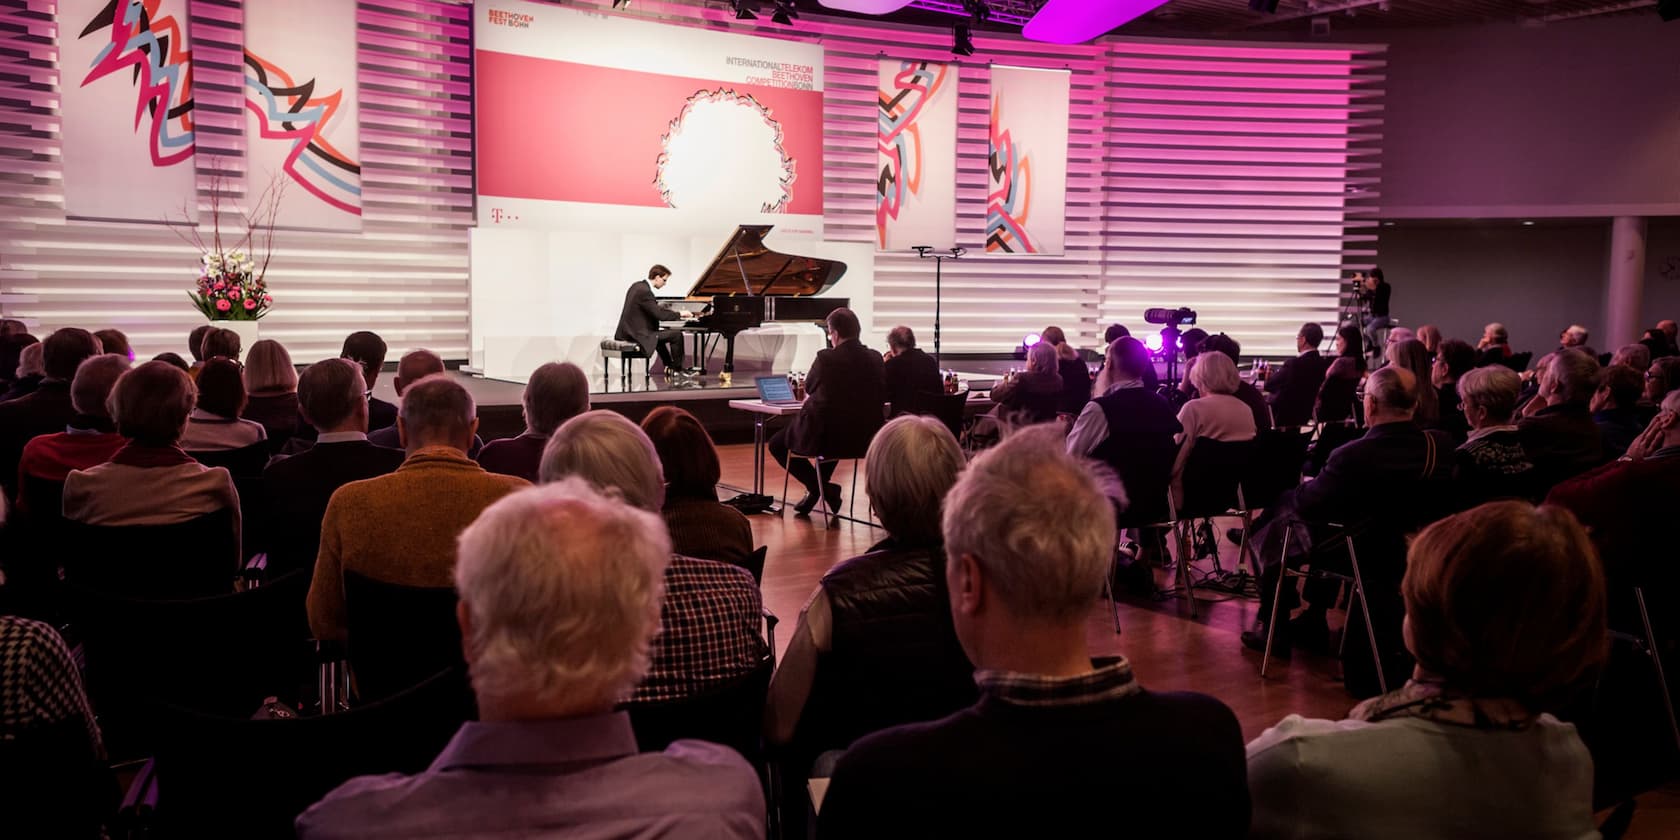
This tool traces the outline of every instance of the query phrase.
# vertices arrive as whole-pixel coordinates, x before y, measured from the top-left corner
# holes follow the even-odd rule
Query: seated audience
[[[219,329],[211,324],[207,323],[193,328],[190,332],[188,338],[188,347],[192,362],[189,369],[189,374],[195,376],[199,368],[206,359],[203,348],[203,340],[212,329]]]
[[[883,357],[861,344],[861,325],[852,310],[842,308],[830,313],[826,320],[831,347],[819,351],[806,378],[806,399],[790,423],[771,437],[767,445],[769,453],[807,492],[794,507],[797,516],[807,516],[821,500],[836,514],[843,504],[839,486],[830,480],[839,461],[825,460],[821,475],[809,459],[791,457],[791,453],[808,456],[862,453],[883,421],[881,406],[886,399]]]
[[[674,552],[690,557],[727,563],[749,569],[754,551],[754,539],[750,523],[740,511],[718,501],[717,486],[721,479],[721,466],[716,448],[702,424],[691,414],[678,407],[667,405],[653,409],[640,426],[653,445],[663,472],[666,489],[661,514],[669,530]]]
[[[679,740],[660,753],[639,754],[629,716],[613,708],[647,671],[650,641],[658,630],[661,577],[670,549],[658,520],[573,480],[515,493],[493,504],[462,533],[453,581],[460,594],[458,618],[478,709],[478,720],[465,723],[430,768],[416,775],[365,776],[347,781],[296,819],[299,838],[380,838],[506,836],[764,838],[766,805],[753,767],[730,749],[701,741]]]
[[[135,356],[126,334],[119,330],[112,328],[97,331],[93,334],[101,343],[103,353],[119,355],[131,363],[135,360]]]
[[[1680,423],[1680,390],[1666,395],[1659,415],[1627,450],[1626,457],[1582,474],[1552,488],[1546,503],[1569,508],[1589,530],[1612,583],[1651,585],[1654,581],[1673,583],[1678,579],[1669,559],[1653,553],[1652,547],[1666,545],[1672,538],[1671,524],[1675,499],[1680,497]]]
[[[241,361],[242,341],[239,333],[229,329],[213,327],[203,335],[202,343],[203,361],[208,361],[219,358],[237,362]]]
[[[1395,692],[1363,702],[1340,722],[1289,716],[1248,745],[1248,777],[1254,809],[1251,838],[1357,837],[1375,840],[1434,837],[1596,838],[1592,809],[1593,762],[1575,727],[1551,716],[1592,682],[1607,653],[1606,591],[1596,556],[1580,525],[1565,510],[1499,501],[1436,523],[1412,541],[1404,578],[1405,644],[1417,661],[1411,680]]]
[[[1649,369],[1645,372],[1644,397],[1640,404],[1642,416],[1648,423],[1650,418],[1654,417],[1667,394],[1680,388],[1680,357],[1670,356],[1655,359]]]
[[[152,361],[158,361],[167,363],[180,369],[185,372],[191,372],[192,368],[180,355],[172,352],[164,352],[153,357]]]
[[[15,319],[0,319],[0,394],[4,392],[14,377],[18,359],[18,354],[24,346],[34,342],[33,337],[28,335],[27,328],[23,322]]]
[[[1611,359],[1610,365],[1627,365],[1643,375],[1650,368],[1653,358],[1649,347],[1643,344],[1636,343],[1623,346],[1617,350]]]
[[[0,794],[8,835],[21,837],[103,838],[106,818],[113,815],[121,792],[107,764],[100,729],[83,687],[81,670],[69,646],[50,624],[19,616],[0,615],[0,710],[0,776],[7,780]],[[0,524],[4,521],[4,504],[0,499]]]
[[[228,470],[220,467],[207,467],[192,459],[179,445],[198,395],[189,375],[166,363],[150,361],[129,370],[118,379],[108,399],[117,432],[128,441],[106,462],[81,470],[72,470],[65,478],[62,507],[65,519],[94,526],[130,526],[176,524],[223,510],[230,510],[236,535],[240,528],[239,498]],[[229,559],[230,569],[242,558],[237,554]]]
[[[1403,339],[1391,343],[1387,353],[1388,363],[1404,368],[1413,374],[1419,384],[1417,406],[1414,412],[1414,422],[1425,428],[1439,428],[1441,419],[1441,405],[1438,393],[1434,387],[1421,387],[1425,383],[1432,383],[1432,366],[1423,344],[1415,339]]]
[[[248,401],[239,364],[217,355],[201,366],[197,379],[198,399],[180,446],[190,452],[209,452],[241,449],[266,442],[266,431],[260,423],[239,417]]]
[[[1416,332],[1416,339],[1422,343],[1432,360],[1437,354],[1440,346],[1444,338],[1439,328],[1433,324],[1420,326]]]
[[[1122,816],[1127,836],[1162,837],[1182,833],[1192,812],[1197,837],[1243,837],[1250,821],[1239,722],[1223,703],[1198,693],[1157,693],[1141,687],[1124,658],[1095,664],[1087,645],[1088,616],[1103,588],[1115,542],[1115,522],[1087,463],[1064,452],[1060,431],[1041,427],[1021,431],[973,461],[946,498],[943,515],[947,583],[955,634],[977,669],[980,702],[941,720],[896,727],[861,738],[838,760],[818,820],[818,837],[911,836],[921,837],[1084,836]]]
[[[944,383],[937,361],[916,346],[916,338],[910,327],[901,325],[893,328],[887,335],[888,351],[884,356],[887,398],[895,415],[923,405],[926,401],[917,398],[919,394],[944,394]]]
[[[1396,347],[1404,342],[1417,340],[1415,334],[1411,329],[1403,327],[1392,327],[1385,336],[1380,359],[1375,360],[1374,364],[1383,365],[1394,364],[1396,357]]]
[[[1544,485],[1548,487],[1605,462],[1602,435],[1592,418],[1589,405],[1597,385],[1599,366],[1595,359],[1577,349],[1558,351],[1540,371],[1538,396],[1527,404],[1517,424],[1524,447],[1534,462]]]
[[[248,351],[243,372],[248,401],[240,417],[262,424],[272,451],[277,451],[296,433],[300,423],[297,371],[287,350],[277,341],[264,339],[256,342]]]
[[[387,345],[380,336],[370,331],[358,331],[347,336],[341,348],[341,357],[356,362],[362,367],[368,393],[369,407],[369,430],[378,430],[396,425],[398,413],[397,406],[372,395],[387,354]]]
[[[34,392],[0,404],[0,485],[8,498],[15,498],[19,462],[25,445],[35,436],[65,431],[77,413],[71,399],[71,383],[82,361],[100,354],[100,343],[90,332],[76,328],[62,328],[54,332],[41,344],[44,376]]]
[[[1301,427],[1312,422],[1313,405],[1325,377],[1330,362],[1318,353],[1323,340],[1323,329],[1318,323],[1306,323],[1296,335],[1297,356],[1287,360],[1266,380],[1264,387],[1276,425],[1281,428]]]
[[[109,397],[118,379],[129,370],[129,361],[120,355],[104,354],[86,359],[78,368],[71,384],[70,394],[75,413],[64,431],[34,437],[24,447],[20,461],[19,512],[58,517],[57,499],[51,501],[54,509],[35,511],[30,497],[31,479],[61,484],[71,470],[84,470],[108,461],[126,442],[123,436],[117,433],[108,406]]]
[[[1088,368],[1076,349],[1067,342],[1064,331],[1059,326],[1048,326],[1040,334],[1041,342],[1047,342],[1057,350],[1057,372],[1062,382],[1062,398],[1058,408],[1058,412],[1077,416],[1091,397],[1092,379]]]
[[[1587,328],[1576,323],[1564,329],[1560,334],[1558,350],[1571,349],[1577,349],[1596,359],[1598,354],[1588,345],[1589,335]]]
[[[1638,403],[1644,392],[1644,376],[1629,365],[1611,365],[1601,371],[1597,387],[1589,403],[1593,421],[1598,426],[1603,443],[1603,454],[1606,459],[1620,458],[1645,427],[1639,416]]]
[[[0,393],[0,403],[33,393],[45,377],[43,352],[44,348],[38,339],[26,333],[19,333],[0,340],[0,376],[5,378],[0,384],[5,388]]]
[[[1466,441],[1455,450],[1455,480],[1460,500],[1458,507],[1466,509],[1485,502],[1500,499],[1522,499],[1532,501],[1543,493],[1534,464],[1524,448],[1517,426],[1513,422],[1521,386],[1519,375],[1500,364],[1468,370],[1456,385],[1470,430]]]
[[[494,440],[484,445],[475,458],[489,472],[521,477],[532,482],[536,482],[543,449],[552,433],[566,421],[590,409],[588,379],[581,369],[570,363],[549,362],[533,371],[525,386],[522,397],[523,414],[526,425],[525,431],[514,438]]]
[[[1457,385],[1465,374],[1475,368],[1476,351],[1465,342],[1455,339],[1443,340],[1438,346],[1430,370],[1430,381],[1435,388],[1441,417],[1438,427],[1452,434],[1456,439],[1463,440],[1467,435],[1470,428],[1463,411]]]
[[[1063,383],[1059,371],[1060,363],[1055,346],[1041,340],[1028,349],[1026,370],[1006,378],[992,389],[990,396],[995,405],[991,415],[1004,426],[1024,426],[1056,419],[1059,410],[1063,402]]]
[[[1226,354],[1218,352],[1202,352],[1187,375],[1201,396],[1186,402],[1177,415],[1182,430],[1175,438],[1179,446],[1172,473],[1173,495],[1182,502],[1183,495],[1182,480],[1184,468],[1198,440],[1207,439],[1218,441],[1251,441],[1257,433],[1251,408],[1233,396],[1240,381],[1234,364]]]
[[[664,594],[658,635],[654,638],[650,667],[630,699],[634,702],[664,701],[701,694],[750,673],[769,654],[759,628],[762,618],[762,595],[750,573],[738,566],[674,554],[664,572]],[[594,410],[570,419],[555,432],[545,449],[539,476],[544,484],[575,476],[604,491],[615,491],[628,505],[656,514],[664,504],[665,486],[659,459],[651,441],[636,425],[614,411]]]
[[[1268,430],[1273,428],[1272,410],[1261,391],[1251,383],[1243,380],[1239,374],[1237,382],[1237,390],[1232,394],[1250,408],[1257,430]],[[1203,346],[1204,352],[1217,352],[1225,355],[1232,361],[1233,366],[1240,365],[1240,343],[1223,333],[1209,337]]]
[[[909,416],[892,420],[873,439],[867,460],[871,504],[887,533],[886,540],[828,570],[807,602],[772,683],[765,720],[766,734],[772,743],[791,746],[791,767],[803,771],[820,752],[844,748],[861,736],[895,725],[937,719],[972,705],[976,699],[973,667],[956,637],[951,616],[940,527],[941,505],[966,463],[951,431],[934,418]]]
[[[404,452],[371,445],[366,436],[367,413],[366,388],[359,365],[335,357],[307,367],[299,379],[297,394],[301,416],[318,431],[315,446],[303,452],[271,462],[262,474],[269,501],[271,543],[267,568],[271,578],[295,569],[313,570],[319,550],[323,520],[334,492],[348,483],[390,474],[404,464]]]
[[[1105,364],[1096,384],[1099,394],[1080,412],[1066,440],[1067,453],[1092,458],[1110,466],[1118,480],[1105,487],[1105,493],[1129,510],[1141,512],[1149,522],[1166,521],[1166,501],[1160,489],[1168,486],[1177,452],[1176,436],[1183,428],[1167,400],[1145,384],[1142,372],[1153,366],[1147,348],[1137,339],[1123,338],[1109,344]]]
[[[1131,335],[1129,328],[1122,324],[1116,323],[1111,325],[1105,330],[1104,339],[1104,347],[1110,346],[1114,341],[1124,337],[1130,337]]]
[[[431,351],[419,348],[401,356],[393,385],[399,400],[409,386],[427,377],[445,373],[446,368],[441,358]],[[390,425],[373,428],[368,435],[369,441],[376,445],[394,449],[404,449],[394,420]],[[477,460],[483,446],[483,440],[475,434],[467,453],[469,458]],[[370,414],[372,409],[370,401]]]
[[[1649,348],[1653,361],[1666,357],[1680,355],[1680,347],[1676,346],[1674,334],[1662,325],[1673,325],[1677,322],[1670,320],[1663,320],[1655,327],[1645,332],[1639,342]]]
[[[1484,328],[1484,332],[1476,347],[1478,352],[1477,367],[1494,364],[1504,364],[1515,354],[1509,344],[1509,332],[1502,323],[1489,323]]]
[[[1338,423],[1356,418],[1354,413],[1358,397],[1358,389],[1367,369],[1363,353],[1361,332],[1355,324],[1338,328],[1334,344],[1336,355],[1326,370],[1325,378],[1317,394],[1313,417],[1320,423]]]
[[[491,474],[465,456],[478,424],[473,398],[459,383],[438,375],[412,384],[404,395],[397,425],[408,456],[394,473],[346,484],[331,496],[321,523],[320,547],[307,600],[309,626],[316,639],[344,641],[347,625],[342,573],[349,570],[376,580],[415,587],[450,587],[457,537],[488,505],[530,483],[515,477]]]

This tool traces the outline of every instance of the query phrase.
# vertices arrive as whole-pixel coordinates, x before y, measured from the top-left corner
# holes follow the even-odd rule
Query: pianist
[[[665,286],[671,273],[664,265],[655,264],[649,269],[646,281],[636,281],[627,290],[614,340],[635,342],[650,356],[656,352],[668,375],[684,373],[683,331],[675,328],[662,328],[662,322],[681,320],[686,316],[659,304],[653,292]]]

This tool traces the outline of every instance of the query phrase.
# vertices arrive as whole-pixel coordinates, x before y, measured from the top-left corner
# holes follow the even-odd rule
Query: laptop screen
[[[784,402],[793,401],[794,397],[791,386],[785,376],[761,376],[754,379],[760,399],[766,402]]]

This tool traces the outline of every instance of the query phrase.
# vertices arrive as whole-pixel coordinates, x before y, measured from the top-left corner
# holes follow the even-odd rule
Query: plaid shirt
[[[665,594],[661,609],[661,629],[653,640],[649,672],[630,698],[631,703],[670,700],[695,695],[745,674],[757,667],[769,652],[761,635],[762,597],[758,585],[744,568],[724,563],[674,555],[664,575]]]
[[[982,692],[1012,705],[1035,707],[1073,706],[1104,702],[1121,698],[1140,691],[1141,687],[1134,678],[1129,662],[1123,659],[1087,673],[1069,677],[1056,677],[1007,671],[981,670],[976,672],[975,679]]]
[[[73,719],[83,721],[94,754],[104,756],[101,738],[82,685],[80,673],[65,642],[49,624],[13,616],[0,616],[0,741],[12,741],[34,729]]]

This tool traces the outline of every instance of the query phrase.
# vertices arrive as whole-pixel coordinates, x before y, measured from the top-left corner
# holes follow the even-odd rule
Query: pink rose
[[[219,280],[214,283],[212,288],[217,291],[223,291],[226,287],[226,283]]]
[[[257,304],[256,300],[250,299],[246,299],[243,304],[244,308],[247,310],[251,310],[255,308]]]
[[[272,304],[273,300],[272,296],[264,295],[263,298],[263,302],[266,304]]]
[[[230,310],[231,305],[228,300],[223,299],[216,302],[216,308],[220,311],[225,312]]]
[[[241,292],[237,289],[232,289],[227,292],[226,297],[230,300],[239,300],[241,297]]]

